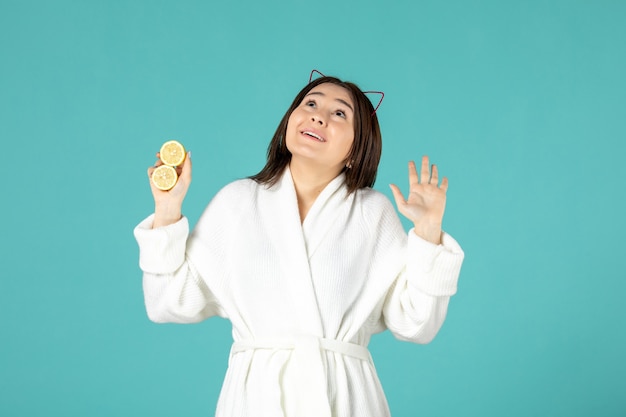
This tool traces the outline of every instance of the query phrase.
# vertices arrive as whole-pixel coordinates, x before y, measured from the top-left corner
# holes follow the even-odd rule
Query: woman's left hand
[[[408,197],[405,201],[403,194],[395,184],[390,185],[399,211],[406,217],[414,223],[414,232],[419,236],[435,244],[441,244],[441,229],[446,200],[446,193],[448,186],[448,181],[445,176],[439,185],[438,167],[433,164],[431,170],[429,166],[429,156],[423,156],[419,178],[414,161],[409,162],[409,180],[410,188]]]

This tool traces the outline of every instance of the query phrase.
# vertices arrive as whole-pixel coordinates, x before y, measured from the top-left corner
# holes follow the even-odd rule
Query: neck
[[[302,164],[292,160],[289,166],[297,197],[301,221],[304,221],[306,215],[318,196],[331,181],[339,175],[340,171],[336,172],[325,169],[314,169],[314,167]]]

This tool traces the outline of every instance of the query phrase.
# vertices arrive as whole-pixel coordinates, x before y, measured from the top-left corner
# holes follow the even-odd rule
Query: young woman
[[[381,138],[377,117],[370,101],[356,85],[331,77],[320,77],[301,90],[283,118],[269,146],[267,164],[256,176],[228,184],[211,200],[192,233],[180,210],[191,180],[192,158],[186,158],[177,186],[167,192],[152,187],[156,212],[138,225],[134,232],[140,248],[140,266],[144,273],[144,295],[149,318],[156,322],[194,323],[216,315],[231,320],[234,342],[217,410],[217,417],[253,416],[318,417],[342,416],[381,417],[390,413],[367,346],[372,334],[388,329],[399,339],[420,343],[431,341],[444,321],[450,296],[454,294],[464,254],[454,239],[441,230],[448,182],[424,156],[418,173],[414,163],[409,164],[410,191],[406,200],[396,185],[392,189],[399,211],[413,222],[414,227],[406,234],[390,201],[372,188],[381,154]]]

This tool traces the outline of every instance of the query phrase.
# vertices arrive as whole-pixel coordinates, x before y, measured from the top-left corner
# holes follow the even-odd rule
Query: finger
[[[155,166],[152,166],[147,169],[147,172],[150,186],[153,192],[164,192],[155,186],[153,180],[152,182],[152,177],[153,173],[156,168]]]
[[[424,155],[422,158],[421,170],[420,177],[420,183],[425,184],[429,182],[430,178],[429,164],[429,160],[428,156]]]
[[[398,207],[400,207],[407,203],[406,202],[402,193],[398,187],[394,184],[390,184],[390,187],[395,200]]]
[[[448,181],[447,177],[444,177],[441,183],[440,189],[444,191],[445,192],[447,192],[448,186]]]
[[[157,193],[161,193],[165,192],[157,188],[152,180],[152,175],[156,167],[152,166],[153,167],[149,167],[147,171],[149,179],[149,184],[153,194]]]
[[[151,176],[154,169],[164,164],[162,162],[160,159],[154,162],[156,163],[152,166],[148,168],[148,175]]]
[[[187,152],[187,156],[184,161],[182,167],[182,171],[180,175],[180,176],[188,185],[191,181],[192,177],[192,169],[191,152]]]
[[[412,186],[416,184],[419,184],[419,180],[416,168],[416,165],[414,161],[410,161],[408,166],[409,174],[409,185]]]
[[[155,156],[157,158],[153,166],[152,166],[147,169],[147,173],[150,179],[151,179],[153,173],[155,168],[159,167],[159,166],[163,165],[163,163],[160,159],[160,152],[156,152]],[[152,181],[150,181],[151,186],[152,185]]]
[[[438,185],[438,169],[436,165],[434,163],[432,166],[431,172],[430,183],[436,185]]]

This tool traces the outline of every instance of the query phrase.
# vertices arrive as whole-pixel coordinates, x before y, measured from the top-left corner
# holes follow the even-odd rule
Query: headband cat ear
[[[376,112],[377,110],[380,106],[384,98],[384,92],[380,91],[365,91],[362,93],[367,94],[378,94],[380,95],[380,99],[375,107],[373,112],[371,115],[373,116]]]
[[[378,94],[381,96],[380,99],[375,107],[373,113],[370,115],[373,116],[376,112],[377,110],[380,106],[384,98],[384,92],[378,91],[364,91],[363,93],[367,95],[368,94]],[[325,77],[325,75],[319,71],[315,69],[313,69],[310,74],[309,80],[309,84],[313,79],[313,75],[316,73],[320,75],[321,77]]]
[[[321,77],[325,77],[325,75],[319,71],[315,69],[313,69],[310,74],[309,80],[309,84],[312,81],[314,73],[316,73],[320,75]]]

